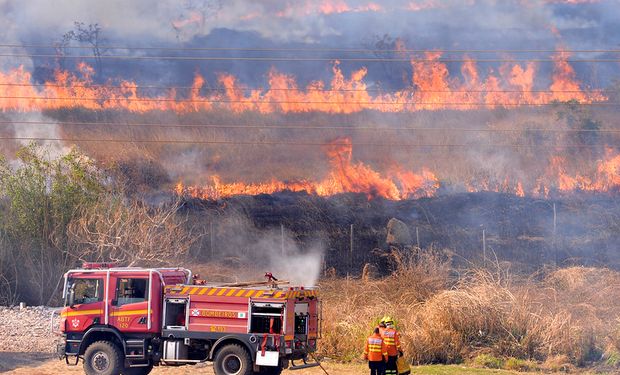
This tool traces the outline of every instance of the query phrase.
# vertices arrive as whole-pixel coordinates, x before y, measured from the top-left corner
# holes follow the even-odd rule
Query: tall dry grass
[[[546,271],[536,275],[524,276],[513,275],[499,270],[477,269],[458,273],[449,268],[449,260],[435,253],[408,255],[399,252],[394,258],[396,269],[392,275],[382,279],[328,279],[321,282],[325,320],[321,348],[324,355],[348,361],[359,356],[365,338],[382,315],[388,314],[396,319],[406,354],[414,363],[456,363],[469,360],[481,354],[551,362],[558,362],[581,366],[618,356],[620,341],[617,328],[620,316],[620,273],[606,269],[575,267]]]

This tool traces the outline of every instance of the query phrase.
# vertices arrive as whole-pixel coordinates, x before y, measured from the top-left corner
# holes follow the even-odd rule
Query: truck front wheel
[[[246,349],[236,344],[229,344],[218,350],[218,351],[214,359],[214,369],[216,375],[253,375],[253,366],[251,358]]]
[[[83,366],[84,370],[87,375],[120,375],[123,368],[122,365],[122,356],[121,352],[116,345],[108,341],[98,341],[91,344],[86,350],[84,356],[84,362]]]

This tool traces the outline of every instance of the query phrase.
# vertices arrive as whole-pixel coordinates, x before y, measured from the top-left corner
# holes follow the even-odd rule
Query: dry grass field
[[[437,363],[469,363],[479,366],[517,370],[573,371],[577,369],[601,365],[617,370],[620,360],[620,273],[602,268],[572,267],[545,271],[529,276],[512,275],[497,265],[490,269],[477,269],[457,273],[438,255],[426,253],[415,256],[399,256],[395,258],[396,270],[390,277],[373,279],[368,271],[361,280],[328,279],[321,282],[324,305],[324,321],[321,351],[323,355],[346,361],[360,357],[362,341],[380,317],[387,313],[394,318],[401,333],[405,352],[414,364]]]

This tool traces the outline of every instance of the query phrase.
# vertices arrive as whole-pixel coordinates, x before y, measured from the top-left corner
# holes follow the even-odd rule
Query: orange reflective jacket
[[[379,334],[373,334],[367,338],[364,353],[364,358],[370,361],[383,361],[384,355],[386,358],[388,354],[386,346],[383,340]]]
[[[400,353],[398,353],[401,349],[399,334],[394,328],[386,328],[383,333],[382,337],[387,348],[388,356],[396,356]]]

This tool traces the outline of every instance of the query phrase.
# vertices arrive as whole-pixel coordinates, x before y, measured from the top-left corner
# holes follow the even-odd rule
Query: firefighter
[[[382,337],[386,346],[388,355],[388,359],[386,362],[386,368],[385,375],[398,375],[397,363],[398,357],[403,355],[401,347],[399,334],[394,327],[393,319],[389,317],[385,317],[384,319],[386,327],[382,335]]]
[[[367,338],[364,353],[364,359],[368,360],[371,375],[385,375],[385,368],[388,355],[387,348],[379,332],[379,328],[377,326],[374,330],[372,335]]]
[[[385,320],[389,318],[386,316],[384,316],[380,321],[377,327],[379,330],[380,335],[383,336],[383,334],[386,328]]]

